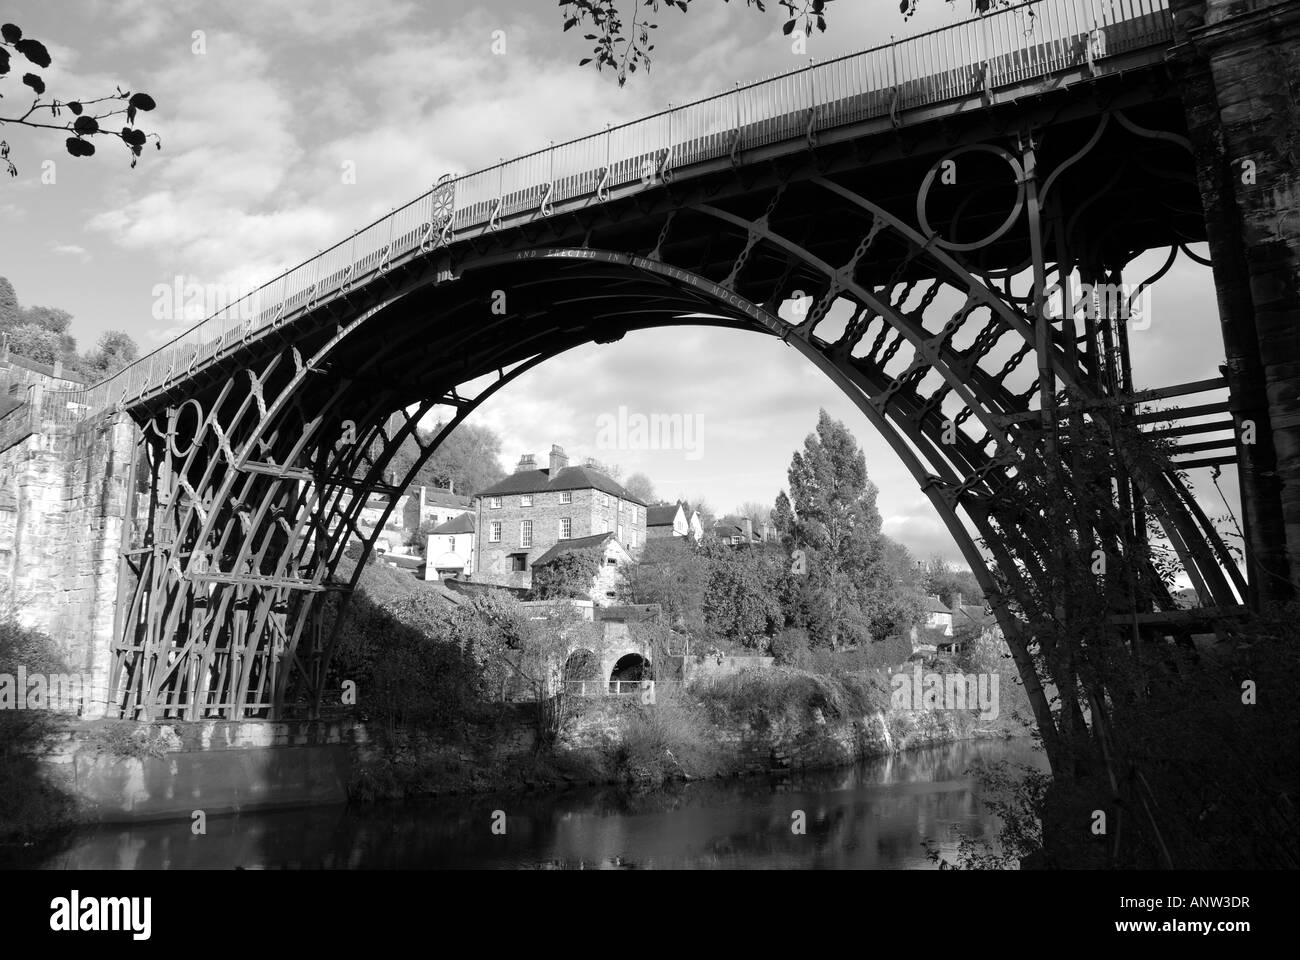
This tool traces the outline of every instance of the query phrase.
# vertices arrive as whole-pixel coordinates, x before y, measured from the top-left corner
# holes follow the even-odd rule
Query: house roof
[[[951,615],[954,611],[946,605],[938,597],[932,596],[927,597],[923,608],[925,612],[930,613],[949,614]]]
[[[614,533],[603,533],[590,536],[559,541],[532,563],[533,567],[544,565],[565,554],[586,550],[591,550],[604,546],[606,542],[614,538]]]
[[[728,516],[715,521],[711,529],[716,536],[723,537],[745,537],[746,535],[743,525],[743,518]],[[757,533],[751,534],[751,540],[757,539]]]
[[[468,513],[459,515],[436,526],[432,529],[432,534],[462,534],[475,532],[475,516]]]
[[[586,466],[569,466],[560,470],[552,477],[549,469],[525,470],[517,472],[478,492],[477,497],[582,489],[595,489],[613,496],[644,506],[644,502],[629,492],[606,474]]]
[[[443,489],[430,489],[426,488],[424,500],[426,505],[450,507],[464,509],[469,509],[471,505],[471,499],[466,496],[459,495]]]
[[[681,505],[677,504],[667,505],[650,506],[646,508],[646,527],[665,526],[671,526],[674,522]]]

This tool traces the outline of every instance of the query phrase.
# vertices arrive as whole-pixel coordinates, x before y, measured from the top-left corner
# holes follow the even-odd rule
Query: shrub
[[[71,819],[72,800],[47,782],[41,771],[39,759],[46,738],[52,730],[57,718],[49,710],[0,710],[0,841],[25,841],[63,825]],[[15,676],[20,665],[31,674],[67,673],[68,667],[59,655],[51,638],[40,631],[22,626],[12,611],[0,612],[0,672]],[[24,697],[27,691],[18,691]]]
[[[787,628],[774,635],[771,646],[771,653],[778,665],[794,667],[800,669],[809,669],[811,662],[808,631],[803,628]]]
[[[842,673],[826,676],[786,667],[767,669],[746,669],[730,675],[698,681],[691,689],[717,717],[738,718],[756,714],[767,720],[786,718],[798,721],[808,718],[814,709],[819,709],[827,719],[841,719],[866,715],[888,709],[890,687],[882,673]]]

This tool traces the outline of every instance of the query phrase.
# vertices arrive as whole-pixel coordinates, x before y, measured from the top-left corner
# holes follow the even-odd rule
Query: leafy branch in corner
[[[158,150],[162,143],[156,133],[148,134],[135,126],[138,113],[152,111],[156,105],[152,97],[144,93],[125,91],[117,87],[115,93],[94,99],[61,101],[56,98],[41,100],[47,89],[44,78],[38,72],[24,72],[20,83],[35,92],[35,99],[23,114],[12,116],[0,115],[0,126],[11,124],[33,128],[67,131],[73,134],[64,141],[68,153],[76,158],[92,156],[96,149],[92,137],[103,136],[119,139],[131,155],[131,168],[135,167],[146,143],[153,139]],[[51,58],[46,46],[35,38],[26,37],[17,25],[5,22],[0,28],[0,80],[10,79],[16,66],[21,69],[18,55],[41,70],[50,68]],[[10,158],[10,147],[6,141],[0,139],[0,161],[7,165],[9,175],[16,178],[18,170]],[[125,125],[118,131],[111,130],[102,122],[120,115],[125,115]],[[60,121],[65,111],[74,119]]]

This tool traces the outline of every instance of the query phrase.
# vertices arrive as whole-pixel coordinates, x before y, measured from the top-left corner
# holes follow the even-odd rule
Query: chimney
[[[752,520],[749,516],[742,518],[742,528],[744,532],[746,540],[746,543],[752,543],[753,539],[753,525]]]
[[[536,464],[534,455],[530,453],[522,455],[515,469],[515,473],[534,470],[536,469]]]
[[[56,358],[53,363],[52,372],[52,377],[58,379],[62,377],[62,358]]]
[[[563,449],[558,444],[553,444],[549,456],[549,471],[550,477],[554,478],[560,471],[568,467],[569,463],[569,459]]]

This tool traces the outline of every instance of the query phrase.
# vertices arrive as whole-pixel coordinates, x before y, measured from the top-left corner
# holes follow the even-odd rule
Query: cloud
[[[57,255],[76,257],[84,261],[90,259],[90,254],[84,247],[75,244],[55,243],[51,243],[50,248],[51,252]]]

